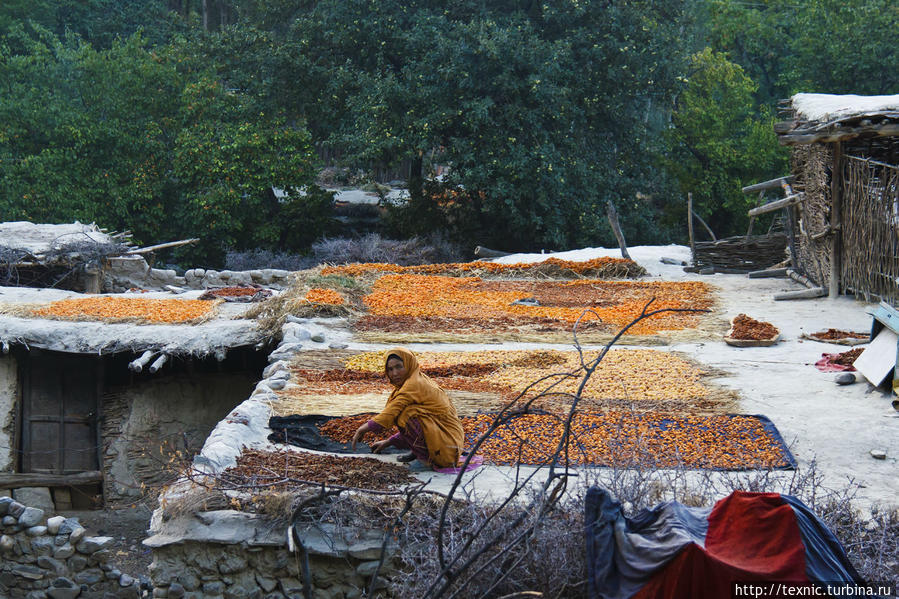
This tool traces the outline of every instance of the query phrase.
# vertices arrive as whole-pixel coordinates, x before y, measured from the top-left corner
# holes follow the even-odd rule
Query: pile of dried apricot
[[[150,323],[185,323],[209,315],[216,304],[207,301],[197,300],[165,299],[151,299],[102,296],[98,297],[66,299],[54,302],[45,307],[33,310],[32,314],[36,316],[76,320],[132,320]]]
[[[511,317],[518,324],[554,325],[555,330],[568,330],[577,319],[586,324],[600,323],[604,328],[617,329],[629,323],[639,315],[649,300],[654,299],[651,309],[706,309],[712,305],[712,294],[704,282],[645,282],[590,280],[539,282],[505,281],[484,281],[478,277],[455,277],[407,274],[399,274],[380,277],[362,301],[374,317],[411,317],[412,322],[423,319],[445,319],[445,324],[452,326],[456,322],[475,323],[487,327],[495,323],[504,327]],[[629,334],[653,334],[659,331],[689,328],[697,324],[697,313],[669,312],[642,321],[629,330]]]
[[[308,302],[321,304],[336,305],[343,305],[345,302],[343,297],[336,290],[325,288],[312,288],[305,294],[305,298]]]
[[[322,270],[322,275],[335,275],[355,276],[372,272],[386,272],[402,274],[438,274],[459,275],[467,273],[510,274],[508,273],[525,274],[553,269],[559,272],[567,271],[578,275],[603,276],[637,276],[644,270],[631,260],[611,257],[598,257],[590,260],[579,262],[552,258],[536,263],[499,264],[494,262],[480,261],[461,263],[448,263],[404,266],[388,263],[359,263],[327,267]]]

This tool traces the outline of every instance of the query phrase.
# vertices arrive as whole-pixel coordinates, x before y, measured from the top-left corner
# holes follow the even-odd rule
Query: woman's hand
[[[357,443],[361,440],[368,431],[368,423],[366,422],[358,428],[353,437],[351,444],[351,450],[355,452]]]
[[[371,444],[371,448],[373,453],[381,453],[385,449],[392,445],[389,439],[382,440]]]

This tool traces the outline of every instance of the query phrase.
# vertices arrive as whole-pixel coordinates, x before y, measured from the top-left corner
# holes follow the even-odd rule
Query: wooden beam
[[[775,294],[773,299],[776,301],[780,301],[802,299],[812,299],[825,296],[827,293],[825,289],[821,287],[814,288]]]
[[[834,232],[831,241],[829,288],[829,298],[836,298],[840,292],[841,264],[841,236],[840,232],[841,224],[842,148],[841,143],[837,142],[833,147],[833,159],[831,175],[831,204],[830,227]]]
[[[783,182],[791,183],[794,179],[793,175],[787,175],[789,176],[782,177],[759,183],[747,186],[742,188],[742,192],[748,194],[778,188],[782,186]]]
[[[697,214],[693,211],[693,216],[700,222],[707,231],[711,237],[712,241],[717,241],[717,238],[714,233],[705,221]]]
[[[103,473],[99,471],[89,471],[75,474],[17,473],[0,473],[0,489],[5,489],[25,487],[40,487],[75,486],[103,482]]]
[[[801,200],[802,194],[798,193],[775,201],[773,201],[753,209],[749,210],[748,215],[752,217],[783,208],[789,207],[797,203]]]
[[[159,250],[174,247],[185,245],[198,242],[200,238],[194,238],[190,239],[174,241],[136,249],[127,252],[123,255],[136,255],[148,253]]]
[[[688,214],[688,233],[692,259],[695,264],[696,261],[696,253],[692,213],[693,215],[692,204],[692,194],[690,191],[687,198],[688,202],[687,208]]]
[[[476,246],[474,249],[474,255],[480,258],[497,258],[509,255],[511,255],[507,252],[491,249],[483,246]]]
[[[786,268],[773,268],[764,270],[754,271],[748,273],[748,278],[775,278],[786,277],[788,269]]]
[[[828,130],[816,131],[808,129],[798,130],[778,135],[778,141],[783,145],[802,145],[814,143],[831,143],[850,140],[863,135],[874,137],[892,137],[899,136],[899,123],[890,123],[885,125],[872,125],[856,127],[842,127],[836,130]]]

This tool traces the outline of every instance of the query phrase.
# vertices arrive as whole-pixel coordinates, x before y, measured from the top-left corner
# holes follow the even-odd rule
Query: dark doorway
[[[37,350],[33,350],[27,354],[22,367],[21,473],[71,474],[99,470],[98,401],[100,394],[101,360],[95,357]]]

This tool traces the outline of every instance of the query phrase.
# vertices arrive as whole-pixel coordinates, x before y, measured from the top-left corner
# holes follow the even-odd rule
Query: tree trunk
[[[422,198],[424,181],[423,176],[423,152],[419,151],[413,158],[411,162],[408,184],[409,193],[413,201]]]
[[[621,252],[623,258],[630,260],[631,258],[628,253],[625,239],[619,224],[617,212],[612,201],[607,201],[607,216],[614,233],[618,242]]]

